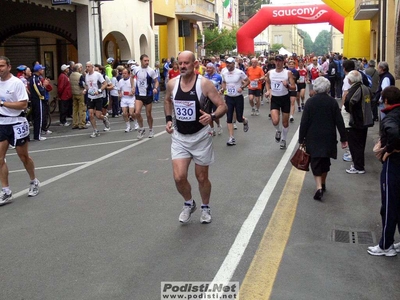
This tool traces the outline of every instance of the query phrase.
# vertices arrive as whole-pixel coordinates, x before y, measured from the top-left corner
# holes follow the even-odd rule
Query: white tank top
[[[288,88],[281,82],[285,81],[289,83],[289,77],[288,73],[291,71],[284,69],[280,72],[276,72],[275,68],[274,70],[269,70],[270,74],[269,76],[271,83],[271,92],[273,96],[284,96],[288,94]]]

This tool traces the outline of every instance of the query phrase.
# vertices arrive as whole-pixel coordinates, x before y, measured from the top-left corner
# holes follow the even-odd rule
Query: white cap
[[[61,67],[61,71],[65,71],[66,69],[70,67],[70,65],[63,64]]]
[[[232,57],[230,57],[226,59],[226,62],[230,63],[234,63],[235,61],[236,60]]]

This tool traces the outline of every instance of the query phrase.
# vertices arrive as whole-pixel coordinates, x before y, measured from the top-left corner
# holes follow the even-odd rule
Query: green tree
[[[270,4],[272,0],[239,0],[239,21],[242,25],[244,23],[253,16],[254,16],[261,7],[261,5],[266,4]]]
[[[204,29],[204,33],[205,41],[204,47],[206,50],[206,56],[211,55],[224,54],[229,52],[236,48],[236,38],[237,28],[233,28],[231,31],[225,28],[220,31],[217,27],[213,28],[208,28]]]
[[[304,46],[305,52],[306,54],[310,54],[314,49],[314,44],[310,36],[307,32],[300,29],[298,29],[299,32],[302,37],[303,37],[304,41]]]
[[[331,34],[330,32],[326,30],[322,30],[318,35],[315,40],[313,48],[313,52],[315,52],[315,55],[323,55],[330,52],[331,46]]]
[[[270,51],[278,52],[282,47],[286,49],[286,47],[282,44],[272,44],[270,48]]]

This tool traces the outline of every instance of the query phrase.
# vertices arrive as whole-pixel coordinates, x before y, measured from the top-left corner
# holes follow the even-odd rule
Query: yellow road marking
[[[240,288],[239,299],[244,300],[257,300],[255,299],[265,300],[270,298],[272,292],[273,286],[286,245],[289,238],[292,226],[295,216],[299,197],[305,176],[306,172],[300,171],[292,167],[290,174],[277,204],[274,210],[268,225],[260,242],[259,246],[247,273]]]

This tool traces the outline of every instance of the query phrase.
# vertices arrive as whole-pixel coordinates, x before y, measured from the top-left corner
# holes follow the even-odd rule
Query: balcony
[[[215,0],[176,0],[175,9],[175,15],[182,18],[194,20],[202,22],[215,22]]]
[[[354,20],[372,20],[372,19],[379,11],[379,0],[355,0],[355,3],[356,11],[354,15]]]

